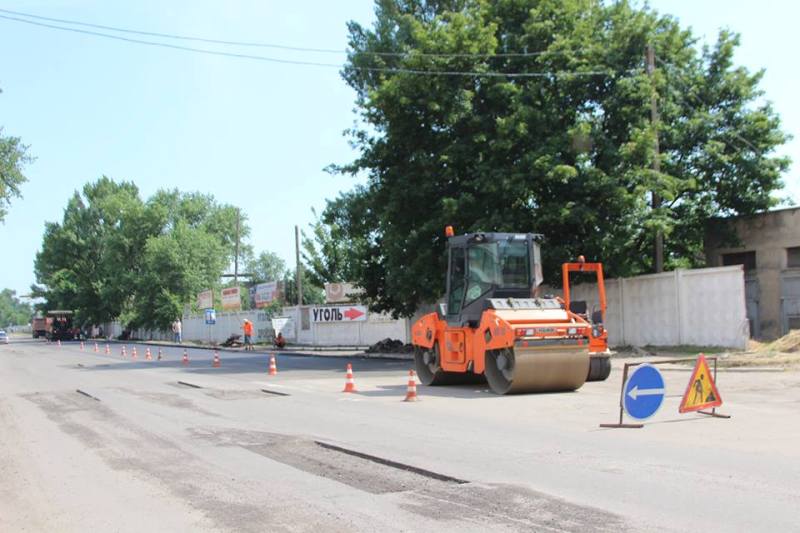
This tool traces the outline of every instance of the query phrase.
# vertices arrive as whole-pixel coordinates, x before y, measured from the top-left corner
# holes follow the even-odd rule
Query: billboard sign
[[[269,282],[265,283],[262,283],[255,286],[254,299],[255,308],[262,308],[267,306],[274,301],[280,299],[282,295],[282,291],[281,282]]]
[[[241,304],[240,291],[239,287],[231,287],[222,289],[222,308],[225,310],[236,310],[241,309]]]
[[[216,321],[216,314],[214,309],[206,309],[205,312],[205,324],[208,325],[215,325]]]
[[[200,309],[207,309],[213,307],[213,290],[206,290],[198,293],[197,298],[197,307]]]
[[[358,295],[363,291],[357,288],[354,284],[345,282],[341,283],[324,283],[326,302],[327,304],[336,303],[347,303],[355,301]]]

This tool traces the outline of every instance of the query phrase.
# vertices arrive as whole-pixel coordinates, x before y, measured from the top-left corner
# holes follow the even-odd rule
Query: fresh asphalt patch
[[[201,438],[219,446],[235,446],[316,476],[337,482],[368,493],[399,499],[399,506],[409,512],[444,522],[464,522],[471,529],[494,529],[500,527],[516,531],[549,531],[582,533],[586,531],[617,532],[630,529],[622,517],[593,507],[578,505],[525,487],[502,484],[480,484],[306,437],[223,428],[195,428],[189,431],[193,437]]]
[[[314,441],[318,446],[330,450],[346,454],[379,464],[398,469],[414,473],[422,476],[441,481],[462,484],[470,483],[468,481],[448,476],[427,470],[382,458],[319,441]]]

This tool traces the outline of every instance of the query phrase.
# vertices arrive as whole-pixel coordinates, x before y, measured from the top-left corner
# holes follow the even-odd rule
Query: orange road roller
[[[448,225],[448,266],[445,301],[439,304],[436,311],[423,316],[411,327],[417,374],[424,385],[440,385],[486,381],[493,392],[500,394],[577,390],[587,381],[605,380],[610,372],[610,356],[604,322],[606,306],[602,264],[587,263],[581,258],[576,262],[562,265],[564,298],[538,296],[542,275],[539,243],[542,235],[530,233],[470,233],[456,236]],[[589,314],[586,302],[570,300],[570,272],[588,272],[596,275],[600,307]]]

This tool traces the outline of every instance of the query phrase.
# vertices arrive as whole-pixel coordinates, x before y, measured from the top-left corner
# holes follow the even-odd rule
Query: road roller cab
[[[445,301],[439,304],[436,312],[425,315],[412,326],[412,342],[415,348],[415,363],[420,380],[427,385],[452,384],[485,380],[497,394],[578,389],[590,377],[590,359],[608,360],[605,333],[601,323],[605,310],[604,291],[601,291],[601,314],[573,311],[563,298],[537,296],[542,279],[539,243],[540,235],[528,233],[475,233],[456,236],[448,226],[448,268]],[[581,263],[599,272],[598,283],[602,287],[602,267],[596,263]],[[565,296],[569,299],[568,275],[565,279]]]

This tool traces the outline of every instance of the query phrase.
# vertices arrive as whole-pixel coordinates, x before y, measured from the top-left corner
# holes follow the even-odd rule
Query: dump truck
[[[493,392],[499,394],[577,390],[587,381],[606,380],[611,369],[607,335],[603,324],[606,308],[602,263],[588,263],[581,257],[577,262],[565,263],[562,268],[564,297],[538,295],[543,281],[540,253],[541,235],[532,233],[472,233],[455,236],[452,226],[446,228],[448,261],[445,299],[434,312],[422,316],[411,328],[416,372],[424,385],[440,385],[486,381]],[[586,302],[570,300],[570,274],[574,272],[588,272],[596,275],[601,308],[589,312]]]
[[[45,337],[49,340],[71,340],[76,337],[77,331],[73,326],[73,311],[65,310],[55,310],[46,312],[46,316],[36,316],[32,318],[32,338]]]
[[[34,316],[31,320],[32,336],[34,339],[46,336],[48,329],[48,319],[42,316]]]

